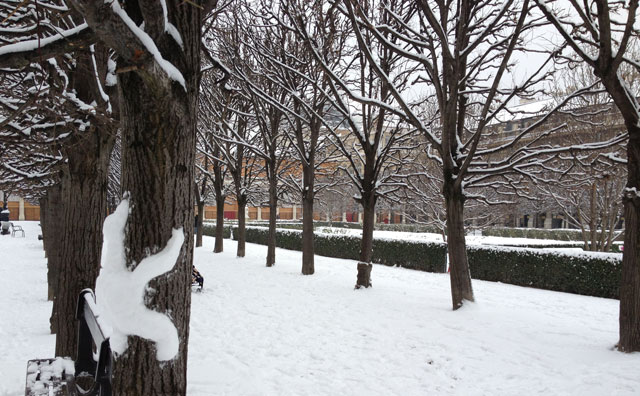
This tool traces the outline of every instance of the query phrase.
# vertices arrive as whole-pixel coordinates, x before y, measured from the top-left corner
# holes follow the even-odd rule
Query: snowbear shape
[[[129,202],[125,199],[120,203],[115,212],[106,218],[104,222],[103,235],[104,239],[101,260],[101,270],[96,282],[96,291],[97,307],[100,315],[111,328],[110,335],[112,350],[121,355],[127,350],[127,337],[132,334],[155,342],[159,361],[171,360],[177,355],[179,347],[178,331],[167,315],[147,308],[144,303],[148,282],[154,278],[166,273],[173,268],[179,256],[184,240],[183,228],[173,230],[172,235],[163,250],[143,259],[132,272],[127,268],[125,250],[125,229],[129,211]]]

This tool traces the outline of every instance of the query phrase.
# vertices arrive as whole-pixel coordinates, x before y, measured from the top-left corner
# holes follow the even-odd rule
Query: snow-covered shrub
[[[620,278],[621,261],[620,254],[548,252],[532,249],[484,246],[468,246],[467,250],[472,278],[481,280],[496,281],[517,285],[608,298],[618,298],[618,290]],[[442,243],[385,239],[374,239],[373,262],[390,266],[396,266],[430,272],[444,272],[446,245]],[[355,235],[326,234],[316,233],[314,239],[315,254],[330,257],[358,260],[360,247],[360,237]],[[298,230],[289,230],[277,229],[276,245],[282,248],[301,251],[302,247],[302,233]],[[247,242],[265,245],[267,240],[267,227],[247,227]],[[238,233],[234,230],[234,239]]]
[[[533,249],[522,249],[501,247],[469,246],[467,248],[472,278],[551,290],[608,298],[618,298],[621,272],[621,261],[618,254],[599,253],[594,254],[580,253],[576,254],[559,252],[546,252]]]

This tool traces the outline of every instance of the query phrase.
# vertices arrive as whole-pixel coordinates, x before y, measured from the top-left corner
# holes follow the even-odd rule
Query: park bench
[[[75,362],[68,358],[38,359],[28,361],[25,396],[56,395],[86,395],[111,396],[112,356],[109,340],[104,334],[95,307],[95,297],[93,291],[85,288],[80,294],[77,305],[76,316],[78,323],[78,334],[77,357]]]
[[[10,222],[10,226],[12,230],[11,233],[12,237],[15,237],[16,232],[20,232],[22,233],[22,237],[25,237],[25,233],[21,225],[14,225],[14,223],[12,222]]]

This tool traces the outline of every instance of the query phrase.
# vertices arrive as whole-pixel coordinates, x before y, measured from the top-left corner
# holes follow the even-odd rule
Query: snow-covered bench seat
[[[36,359],[28,361],[25,396],[56,395],[88,395],[111,396],[112,354],[108,337],[105,336],[98,319],[95,307],[95,297],[93,291],[85,288],[80,294],[77,305],[76,316],[78,323],[78,335],[77,358],[75,362],[69,358]],[[94,360],[94,345],[98,359]]]

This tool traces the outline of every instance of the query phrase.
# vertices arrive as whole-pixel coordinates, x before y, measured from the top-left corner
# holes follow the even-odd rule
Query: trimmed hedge
[[[522,286],[608,298],[618,298],[621,272],[621,262],[619,255],[603,253],[593,254],[576,254],[557,252],[545,252],[521,248],[478,246],[467,246],[471,276],[475,279],[507,283]],[[396,266],[430,272],[441,273],[445,271],[445,259],[446,245],[442,243],[381,239],[374,239],[373,262],[390,266]],[[360,245],[360,236],[318,233],[314,235],[315,254],[330,257],[358,260]],[[278,229],[276,235],[276,245],[282,248],[301,251],[302,246],[302,231]],[[259,227],[247,227],[247,242],[266,245],[267,229]],[[238,233],[234,230],[234,240]]]
[[[580,230],[558,229],[517,228],[496,227],[494,228],[486,229],[482,231],[483,236],[491,236],[517,238],[545,239],[567,241],[582,241],[582,234]]]
[[[433,243],[379,239],[374,239],[372,262],[391,266],[397,266],[431,272],[443,272],[445,268],[445,245],[440,243]],[[355,260],[359,260],[360,244],[360,236],[316,233],[314,237],[314,244],[315,254],[323,256]],[[277,229],[276,234],[276,246],[285,249],[302,251],[302,232],[297,230],[289,230]],[[260,227],[246,227],[246,242],[267,245],[267,229]],[[234,227],[233,239],[237,239],[237,227]]]
[[[202,231],[204,236],[215,237],[215,230],[216,226],[214,222],[214,224],[208,223],[203,223],[202,227],[204,227]],[[228,225],[224,225],[223,228],[223,238],[227,239],[231,237],[231,230],[232,226]]]
[[[569,254],[558,252],[543,252],[530,249],[523,249],[502,247],[468,246],[467,250],[472,278],[490,281],[495,281],[522,286],[608,298],[619,298],[619,288],[621,273],[621,261],[616,254]]]

